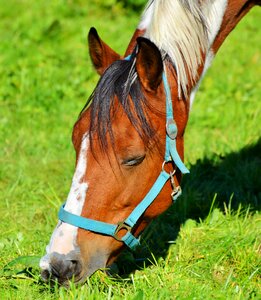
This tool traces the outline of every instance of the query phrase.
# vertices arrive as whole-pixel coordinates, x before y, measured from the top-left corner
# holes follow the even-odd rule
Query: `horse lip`
[[[96,268],[90,269],[89,268],[84,272],[83,272],[77,276],[75,278],[74,276],[73,283],[76,285],[78,285],[86,282],[84,281],[87,281],[87,278],[92,276],[93,274],[99,270],[104,269],[104,267],[98,267],[100,268]],[[59,282],[60,285],[66,288],[68,288],[70,287],[70,283],[71,279],[68,279],[62,282]]]

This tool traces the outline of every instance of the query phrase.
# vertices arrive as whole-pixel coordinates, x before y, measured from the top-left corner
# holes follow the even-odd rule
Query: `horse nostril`
[[[81,268],[82,270],[80,262],[77,260],[71,260],[70,262],[69,269],[70,269],[72,274],[75,276],[79,275],[81,272]]]
[[[75,278],[80,274],[81,270],[81,265],[79,261],[77,260],[60,260],[53,263],[51,265],[51,274],[52,278],[57,279],[58,279],[58,281],[62,283],[63,282],[66,280],[69,280],[74,277]]]
[[[50,272],[48,270],[44,270],[41,272],[41,276],[44,281],[48,281],[48,280],[50,277]]]

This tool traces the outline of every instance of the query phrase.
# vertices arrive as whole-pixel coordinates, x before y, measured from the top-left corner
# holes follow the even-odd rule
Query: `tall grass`
[[[182,299],[258,299],[260,295],[260,233],[260,210],[261,164],[260,81],[260,9],[255,9],[242,21],[223,46],[199,90],[191,114],[186,134],[186,161],[192,172],[183,179],[183,197],[167,212],[153,223],[143,236],[142,247],[132,254],[126,251],[114,267],[121,276],[110,277],[99,270],[83,287],[71,286],[70,290],[52,288],[40,282],[36,259],[43,255],[51,233],[57,221],[57,211],[60,204],[67,196],[74,167],[74,152],[70,141],[72,126],[85,102],[95,86],[98,78],[92,69],[87,50],[86,39],[89,27],[96,26],[102,37],[118,52],[123,53],[138,21],[140,12],[131,12],[118,5],[111,10],[99,8],[96,1],[31,1],[0,1],[0,80],[0,209],[1,213],[0,266],[0,299],[7,299]]]

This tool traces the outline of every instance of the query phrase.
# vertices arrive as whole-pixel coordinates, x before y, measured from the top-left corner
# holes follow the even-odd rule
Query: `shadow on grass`
[[[253,211],[261,209],[261,138],[253,145],[247,146],[239,152],[230,154],[225,157],[216,157],[214,156],[210,159],[205,158],[196,162],[190,169],[190,174],[184,177],[182,184],[183,188],[183,194],[173,206],[169,210],[152,222],[148,229],[144,232],[142,240],[142,246],[132,255],[126,251],[118,260],[117,264],[121,275],[126,275],[135,270],[151,264],[156,261],[161,257],[165,258],[168,252],[169,245],[175,242],[179,232],[180,225],[188,219],[193,219],[195,220],[204,219],[208,216],[214,197],[215,201],[214,206],[223,210],[225,204],[231,203],[231,208],[236,211],[239,205],[243,208],[249,208]]]

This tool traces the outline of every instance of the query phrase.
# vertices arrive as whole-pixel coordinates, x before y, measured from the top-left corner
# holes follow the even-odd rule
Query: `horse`
[[[152,220],[168,209],[181,193],[181,176],[189,172],[184,163],[184,134],[194,96],[205,73],[218,50],[231,31],[253,6],[261,4],[260,0],[150,0],[144,10],[140,22],[131,39],[124,55],[119,55],[102,40],[95,29],[91,28],[88,35],[89,51],[92,63],[100,77],[96,87],[80,114],[73,128],[72,140],[76,153],[76,165],[68,198],[58,212],[59,221],[53,232],[45,254],[40,261],[41,275],[44,280],[56,280],[61,285],[67,286],[72,278],[75,283],[80,283],[97,270],[106,268],[112,264],[125,247],[135,249],[139,243],[139,236]]]

